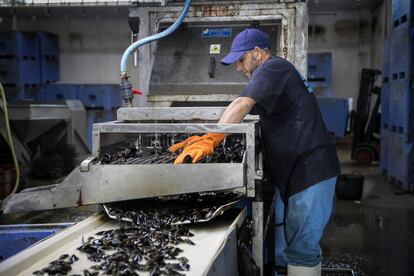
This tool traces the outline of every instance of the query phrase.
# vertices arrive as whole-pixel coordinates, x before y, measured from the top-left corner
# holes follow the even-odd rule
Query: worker
[[[321,275],[321,255],[320,240],[332,211],[336,177],[341,171],[334,142],[323,123],[318,104],[310,86],[292,64],[283,58],[271,55],[269,35],[257,28],[247,28],[235,36],[229,52],[220,62],[224,65],[235,64],[235,69],[243,74],[249,81],[240,94],[225,110],[218,123],[223,124],[240,123],[248,113],[260,115],[266,177],[277,186],[285,208],[284,228],[286,239],[286,248],[283,255],[286,262],[289,276]],[[209,133],[202,136],[193,136],[184,141],[169,147],[172,153],[182,148],[181,154],[175,159],[175,164],[182,163],[187,155],[191,156],[193,163],[214,152],[215,147],[224,139],[224,135],[219,133]]]

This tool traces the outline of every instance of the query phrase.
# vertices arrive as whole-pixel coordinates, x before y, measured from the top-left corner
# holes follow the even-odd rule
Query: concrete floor
[[[365,181],[362,200],[359,202],[336,199],[333,215],[325,231],[322,242],[324,266],[333,267],[352,268],[357,275],[392,275],[405,276],[414,275],[414,194],[401,193],[399,189],[389,184],[386,177],[381,175],[379,165],[360,166],[350,159],[350,146],[337,146],[342,166],[342,173],[350,173],[357,171],[364,175]]]

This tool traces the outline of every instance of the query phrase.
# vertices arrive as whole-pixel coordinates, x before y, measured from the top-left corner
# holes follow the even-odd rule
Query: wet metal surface
[[[332,218],[325,231],[322,242],[323,258],[323,267],[351,268],[355,271],[355,275],[414,275],[414,194],[401,193],[399,189],[391,185],[385,176],[381,176],[378,164],[365,167],[358,166],[349,159],[349,150],[343,149],[339,151],[342,165],[342,173],[350,173],[357,171],[365,176],[365,182],[362,200],[360,202],[343,200],[336,200]]]

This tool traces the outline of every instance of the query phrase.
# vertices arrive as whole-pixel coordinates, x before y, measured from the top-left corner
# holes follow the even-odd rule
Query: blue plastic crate
[[[44,100],[43,87],[39,86],[40,87],[34,87],[20,88],[19,91],[20,89],[19,99],[22,100]]]
[[[320,96],[332,96],[332,89],[331,85],[332,81],[332,62],[331,53],[308,53],[308,68],[307,79],[314,89],[315,95]]]
[[[59,80],[59,65],[58,60],[46,59],[41,59],[39,60],[40,66],[40,70],[41,82],[42,84],[46,84],[53,83]]]
[[[5,91],[8,103],[15,103],[22,100],[43,100],[43,91],[42,87],[13,87],[5,86]]]
[[[40,59],[51,60],[57,61],[59,57],[59,49],[58,36],[50,33],[42,32],[36,32],[37,41],[38,43],[39,53],[39,57]]]
[[[324,122],[329,132],[334,134],[334,136],[341,138],[345,136],[346,131],[348,123],[349,106],[349,102],[347,98],[324,97],[317,97],[317,99]]]
[[[389,127],[392,132],[398,133],[406,135],[406,140],[404,141],[409,141],[414,131],[414,99],[413,90],[411,87],[411,81],[407,80],[396,80],[391,82],[391,87],[389,102]]]
[[[0,58],[30,60],[36,59],[38,54],[38,50],[36,41],[36,37],[33,33],[13,32],[0,32]]]
[[[90,108],[97,108],[107,110],[111,110],[118,107],[122,106],[121,98],[119,89],[119,85],[111,84],[64,84],[61,83],[57,84],[51,84],[45,85],[45,98],[50,100],[65,99],[77,99],[81,101],[85,107]]]
[[[74,84],[49,84],[44,86],[44,98],[47,100],[74,100],[78,99],[77,89],[78,85]]]
[[[395,27],[400,25],[407,24],[413,25],[414,7],[414,0],[393,0],[392,3],[392,12],[393,26]]]
[[[105,110],[110,110],[122,106],[121,97],[119,89],[119,85],[113,84],[87,84],[83,85],[78,85],[78,96],[80,101],[88,108],[102,108]]]
[[[38,60],[26,60],[4,59],[0,59],[0,80],[3,85],[7,85],[19,87],[36,86],[40,85],[40,68]]]
[[[383,44],[381,57],[382,67],[382,73],[383,83],[386,83],[390,81],[391,71],[391,56],[390,39],[390,35],[383,40]]]
[[[390,76],[392,80],[401,79],[407,79],[413,77],[414,49],[414,41],[410,38],[408,24],[394,28],[390,36],[391,38],[390,44],[391,52],[391,63]]]
[[[389,145],[389,141],[390,131],[387,129],[383,128],[381,129],[380,144],[380,164],[381,172],[385,175],[387,175],[388,171],[388,165]]]
[[[0,259],[4,260],[10,257],[31,246],[35,243],[47,237],[59,232],[74,223],[62,223],[60,224],[38,224],[32,225],[28,224],[12,225],[4,225],[0,226]]]
[[[390,117],[389,113],[390,103],[390,84],[388,81],[387,83],[383,83],[381,89],[381,126],[386,129],[388,129],[389,125],[389,117]]]
[[[396,133],[389,132],[388,157],[388,176],[392,183],[400,188],[404,191],[414,192],[414,152],[413,143],[404,142],[404,135]]]

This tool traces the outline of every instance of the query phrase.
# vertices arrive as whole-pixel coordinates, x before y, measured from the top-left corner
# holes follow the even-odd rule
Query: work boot
[[[288,276],[320,276],[321,274],[321,263],[319,263],[319,264],[313,267],[298,266],[288,265]]]

